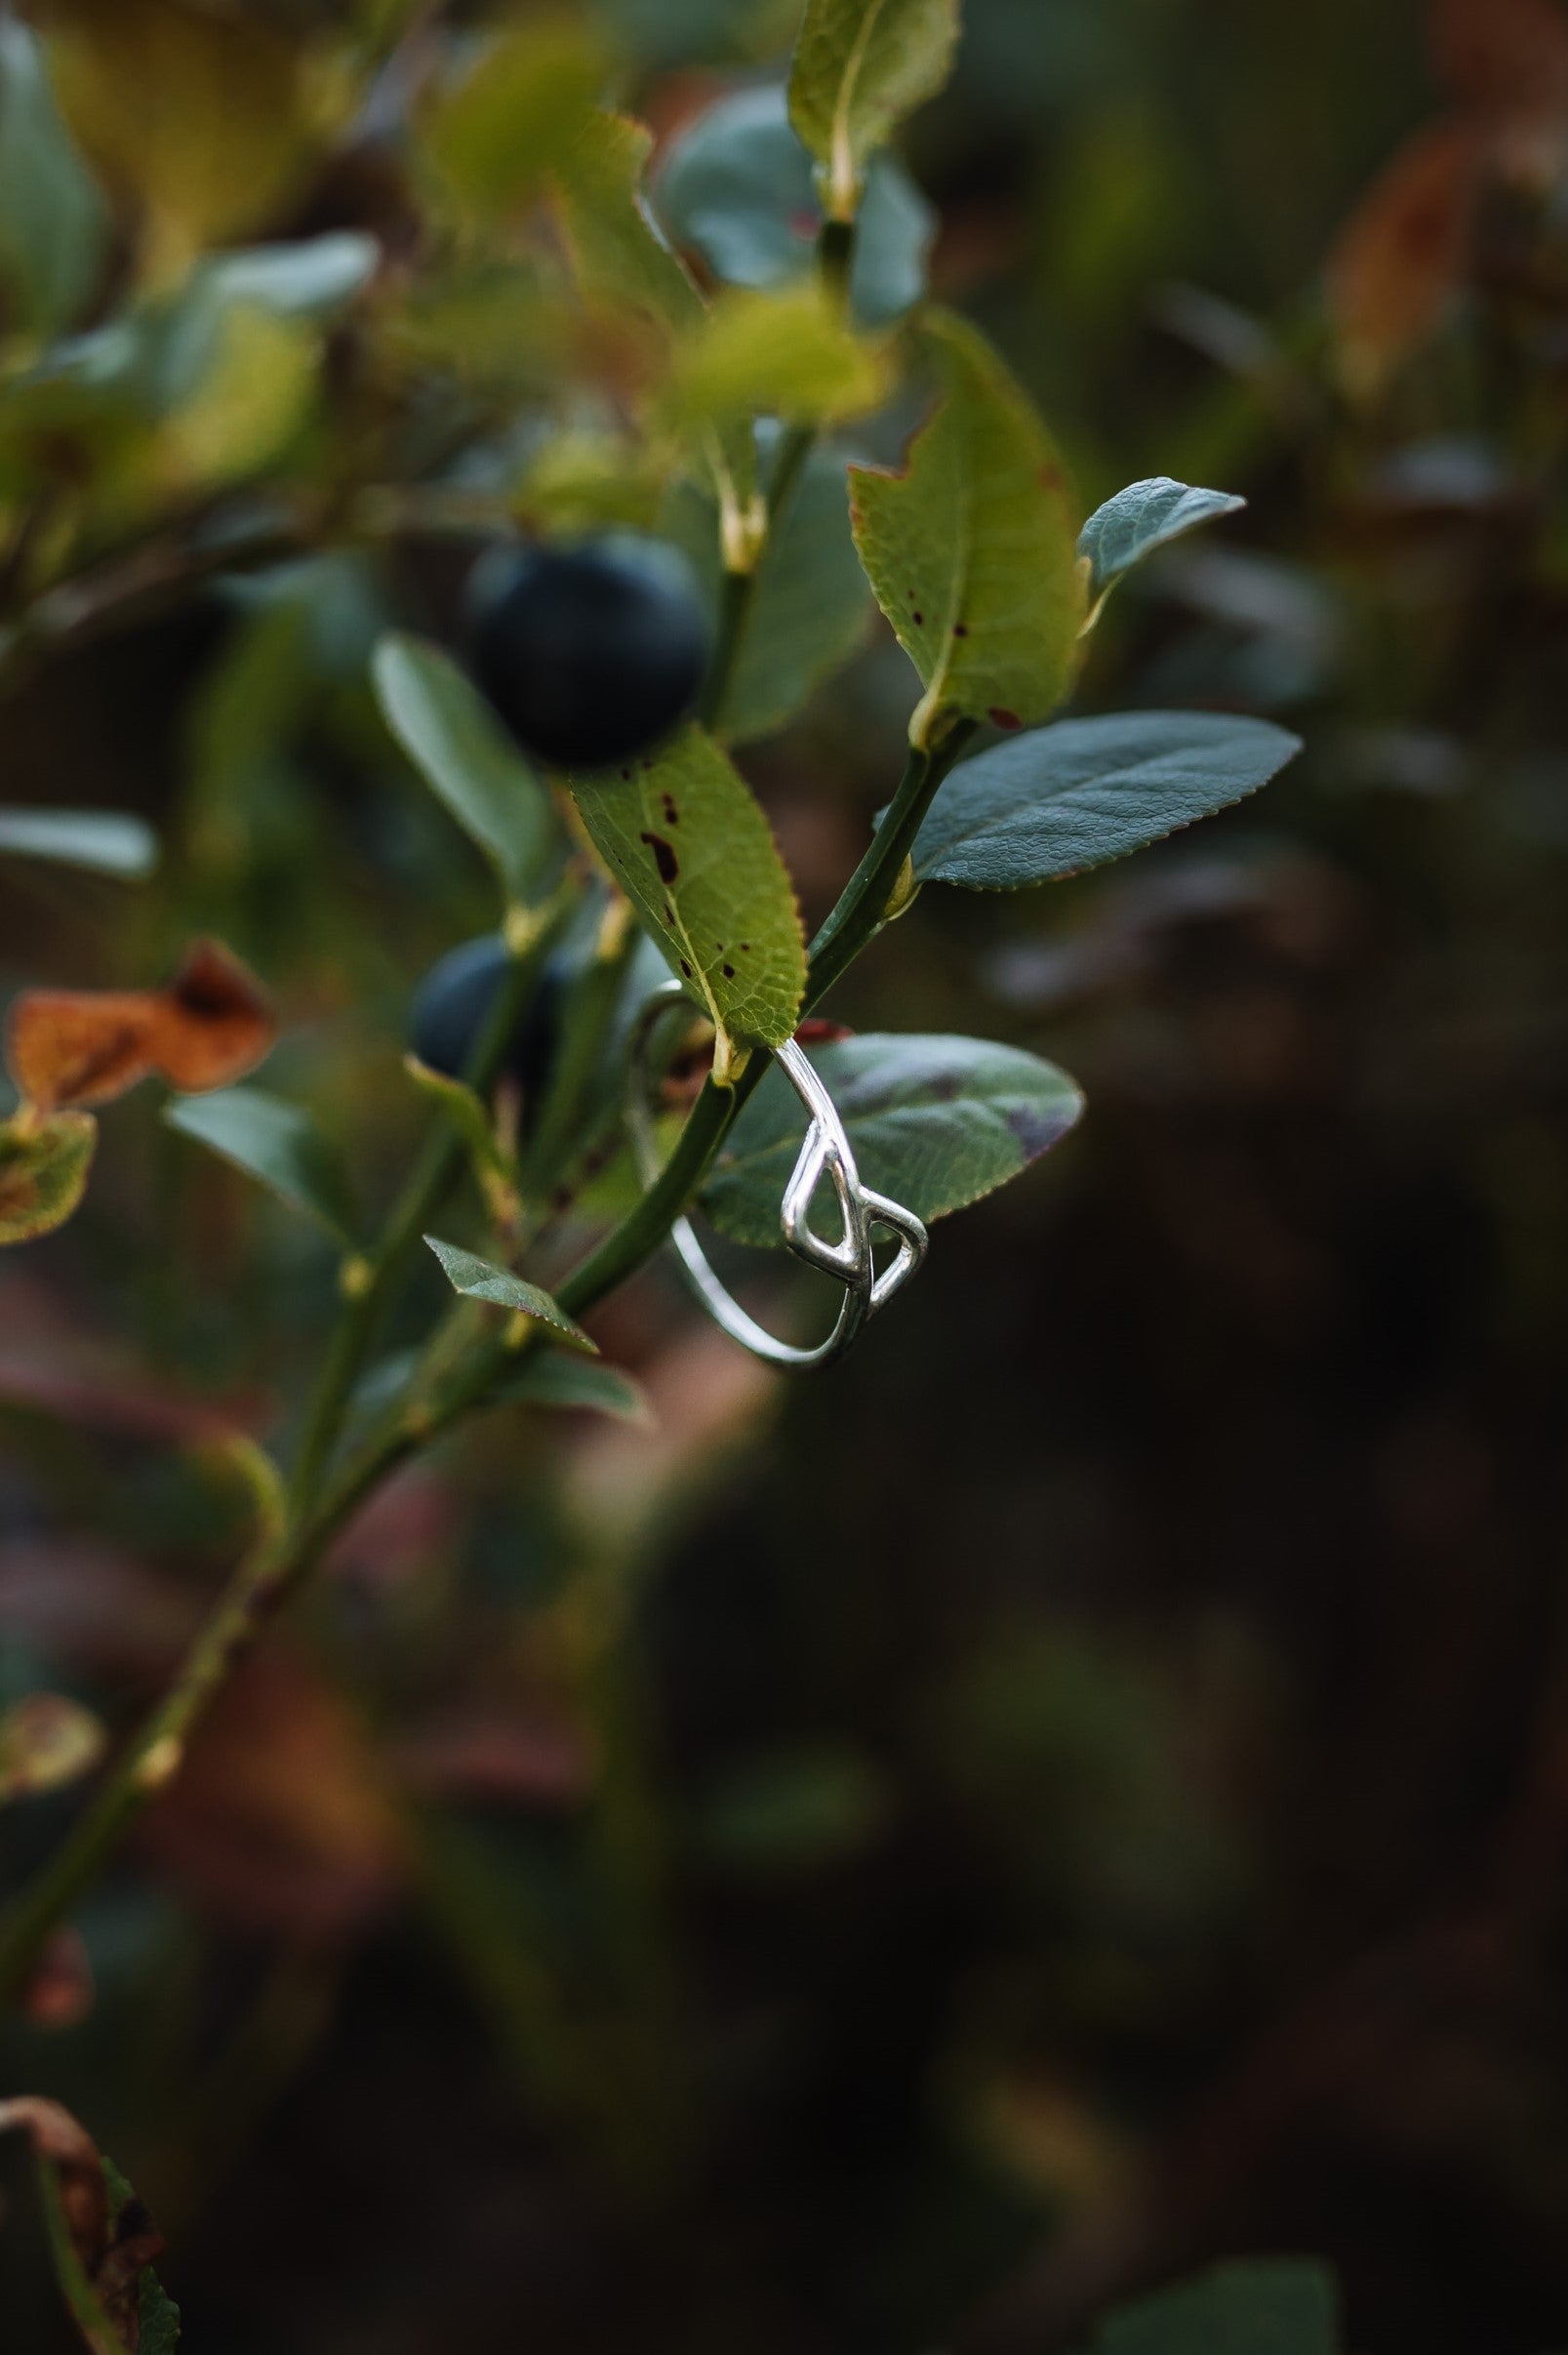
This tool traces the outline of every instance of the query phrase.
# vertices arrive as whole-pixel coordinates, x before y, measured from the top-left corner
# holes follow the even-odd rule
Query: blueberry
[[[575,547],[526,548],[493,556],[480,566],[472,593],[470,642],[473,672],[483,692],[525,751],[565,769],[592,769],[626,761],[656,748],[692,710],[709,663],[711,632],[699,587],[686,558],[670,545],[615,533]]]
[[[411,1010],[409,1035],[412,1052],[427,1067],[450,1077],[462,1077],[480,1039],[493,1004],[513,960],[500,935],[486,935],[460,946],[438,960],[418,987]],[[555,1052],[568,975],[555,959],[550,961],[519,1021],[502,1065],[502,1074],[518,1083],[527,1101],[533,1099],[545,1083]]]

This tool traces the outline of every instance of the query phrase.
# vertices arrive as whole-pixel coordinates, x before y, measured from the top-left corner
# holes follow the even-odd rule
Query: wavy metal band
[[[925,1226],[911,1211],[863,1185],[846,1130],[832,1099],[798,1044],[791,1039],[774,1051],[776,1059],[810,1116],[810,1124],[781,1206],[784,1241],[796,1256],[834,1278],[845,1288],[834,1324],[824,1340],[813,1347],[798,1347],[772,1336],[736,1302],[713,1270],[690,1220],[682,1215],[669,1231],[692,1289],[704,1309],[729,1336],[767,1362],[799,1370],[823,1367],[844,1354],[865,1321],[887,1304],[923,1263],[929,1243]],[[637,1018],[631,1038],[627,1124],[643,1184],[659,1176],[660,1159],[650,1108],[648,1058],[653,1035],[664,1015],[679,1002],[698,1013],[678,982],[657,990]],[[824,1176],[832,1186],[843,1231],[839,1241],[828,1242],[812,1229],[809,1215],[815,1195]],[[875,1271],[872,1242],[878,1227],[898,1237],[898,1253],[879,1276]]]

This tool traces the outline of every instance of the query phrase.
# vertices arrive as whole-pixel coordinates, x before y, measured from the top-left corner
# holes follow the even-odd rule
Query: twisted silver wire
[[[812,1347],[796,1347],[767,1332],[735,1301],[711,1266],[689,1218],[680,1216],[669,1234],[696,1297],[718,1325],[733,1339],[767,1362],[802,1371],[827,1365],[846,1351],[867,1320],[879,1312],[922,1266],[928,1247],[927,1229],[915,1214],[862,1183],[850,1142],[836,1105],[798,1044],[790,1039],[774,1051],[778,1062],[810,1116],[810,1124],[783,1200],[780,1220],[784,1242],[796,1256],[835,1279],[844,1288],[834,1325],[824,1341]],[[656,1027],[676,1003],[692,1004],[678,982],[670,981],[653,994],[634,1024],[629,1054],[627,1123],[642,1183],[651,1184],[659,1175],[660,1161],[650,1106],[648,1056]],[[810,1224],[811,1204],[824,1176],[832,1186],[843,1230],[838,1242],[827,1242]],[[898,1251],[879,1277],[874,1269],[873,1235],[879,1227],[898,1236]]]

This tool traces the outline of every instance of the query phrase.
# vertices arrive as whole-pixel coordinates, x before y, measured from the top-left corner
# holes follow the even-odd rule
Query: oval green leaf
[[[515,1403],[596,1413],[640,1427],[650,1427],[655,1419],[646,1392],[630,1377],[620,1370],[567,1352],[554,1349],[531,1353],[514,1373],[492,1395],[498,1403]]]
[[[728,1068],[736,1045],[754,1040],[775,1047],[793,1035],[805,988],[805,946],[792,885],[757,801],[721,750],[695,725],[652,760],[573,780],[574,794],[597,850],[633,902],[673,970],[708,1011],[721,1036],[716,1071]]]
[[[1075,1084],[1056,1067],[1021,1049],[964,1037],[865,1034],[824,1046],[810,1057],[841,1113],[863,1181],[931,1222],[982,1198],[1015,1176],[1067,1133],[1081,1116],[1084,1102]],[[780,1204],[805,1136],[806,1115],[782,1075],[772,1072],[743,1111],[704,1190],[704,1206],[721,1232],[757,1248],[781,1246]]]
[[[976,890],[1012,890],[1078,873],[1125,855],[1244,797],[1275,776],[1301,750],[1300,739],[1262,720],[1204,712],[1142,711],[1060,723],[993,748],[958,767],[941,788],[915,843],[913,861],[917,880],[945,882]]]
[[[128,880],[143,879],[155,870],[159,856],[158,837],[144,822],[133,816],[110,811],[0,807],[0,853],[55,862]]]
[[[925,747],[956,716],[1012,730],[1039,722],[1059,705],[1068,684],[1084,616],[1084,570],[1078,558],[1064,471],[1041,420],[984,338],[965,321],[937,313],[928,328],[944,379],[944,398],[911,444],[904,473],[851,468],[852,515],[857,546],[879,603],[927,689],[909,724],[910,743]]]
[[[373,661],[373,680],[382,713],[394,737],[452,816],[494,866],[509,905],[533,905],[544,894],[559,861],[561,839],[546,791],[458,665],[438,647],[395,632],[382,639]]]
[[[821,220],[810,156],[789,121],[786,92],[776,84],[733,92],[704,111],[672,144],[663,158],[654,191],[659,214],[678,243],[698,253],[717,277],[734,286],[777,289],[812,272]],[[865,328],[888,325],[913,307],[925,293],[927,261],[936,226],[936,214],[894,157],[884,153],[871,159],[859,219],[851,277],[853,316]]]
[[[899,123],[944,87],[950,70],[959,31],[959,0],[809,0],[791,65],[788,110],[798,136],[816,159],[825,202],[836,220],[854,220],[869,157],[890,136]]]
[[[1079,552],[1091,566],[1090,594],[1099,599],[1119,577],[1155,550],[1206,522],[1242,510],[1248,503],[1238,495],[1188,486],[1166,476],[1132,483],[1097,509],[1084,525],[1078,540]]]
[[[360,1223],[351,1186],[337,1152],[303,1110],[256,1087],[235,1087],[205,1095],[177,1098],[163,1115],[169,1125],[201,1144],[268,1189],[288,1205],[312,1217],[338,1240],[351,1247]]]
[[[95,290],[107,261],[110,233],[108,210],[68,133],[55,96],[43,49],[35,34],[9,12],[0,22],[0,272],[25,324],[47,339],[76,322]]]

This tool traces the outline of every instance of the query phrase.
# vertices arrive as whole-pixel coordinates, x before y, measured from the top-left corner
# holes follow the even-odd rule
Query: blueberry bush
[[[19,694],[151,625],[181,670],[182,798],[165,841],[138,816],[86,805],[64,765],[50,797],[0,809],[0,859],[68,895],[46,969],[16,973],[4,1038],[15,1102],[0,1129],[0,1237],[20,1266],[107,1190],[95,1294],[146,1342],[120,1413],[178,1443],[207,1545],[231,1557],[141,1717],[113,1737],[68,1693],[19,1690],[0,1719],[0,1792],[60,1795],[0,1920],[0,1998],[32,2018],[71,1999],[73,1941],[126,1847],[173,1805],[193,1743],[266,1754],[265,1644],[288,1612],[320,1654],[322,1780],[347,1720],[385,1711],[443,1644],[440,1580],[428,1580],[374,1674],[329,1595],[346,1547],[391,1542],[422,1472],[481,1421],[535,1463],[565,1413],[630,1429],[651,1409],[616,1343],[637,1337],[626,1292],[691,1209],[728,1245],[778,1252],[781,1202],[806,1125],[773,1060],[797,1037],[839,1106],[865,1181],[932,1224],[996,1192],[1074,1129],[1084,1099],[1062,1069],[1019,1044],[920,1030],[919,933],[941,892],[980,896],[967,942],[1005,894],[1070,881],[1253,794],[1300,749],[1292,731],[1223,693],[1106,711],[1079,686],[1121,585],[1245,504],[1229,492],[1154,475],[1083,509],[1050,429],[989,335],[929,290],[939,220],[899,150],[954,67],[958,0],[811,0],[798,27],[759,9],[725,74],[691,74],[655,125],[631,112],[646,27],[572,14],[44,0],[0,19],[1,674]],[[349,1776],[322,1860],[323,1915],[394,1878],[393,1850],[418,1848],[417,1879],[538,2101],[627,2175],[671,2170],[657,1968],[602,2017],[459,1822]],[[94,2349],[176,2344],[151,2219],[68,2110],[27,2091],[0,2110],[33,2151],[62,2303]],[[605,1946],[630,1952],[647,1930],[625,1695],[603,1683],[634,1570],[571,1589],[557,1531],[541,1573],[595,1755],[464,1771],[600,1782]],[[1099,2324],[1102,2355],[1334,2355],[1339,2326],[1320,2269],[1261,2261],[1231,2265]],[[833,888],[794,872],[769,819],[779,743],[805,742],[835,684],[873,755],[899,745]],[[1375,380],[1396,327],[1367,229],[1336,271],[1347,380]],[[645,1184],[624,1135],[629,1037],[652,992],[682,988],[653,1076],[661,1171]],[[90,941],[102,891],[138,894],[130,955],[106,980]],[[777,1317],[811,1321],[784,1261],[742,1262]],[[263,1368],[289,1402],[267,1429],[227,1408]],[[875,995],[878,953],[897,919],[907,1006]],[[336,791],[327,824],[297,754],[307,733]],[[319,1046],[329,1014],[370,1076],[344,1077]],[[311,989],[268,969],[280,933],[312,963]],[[793,1800],[854,1814],[856,1791],[830,1781]],[[898,1306],[860,1347],[898,1354]],[[894,1027],[850,1032],[861,990]],[[650,44],[680,66],[678,9]]]

